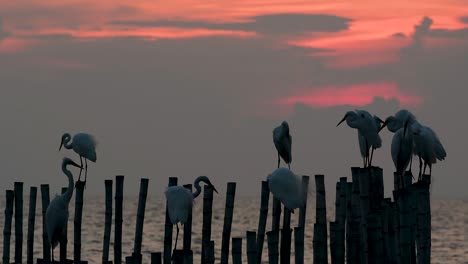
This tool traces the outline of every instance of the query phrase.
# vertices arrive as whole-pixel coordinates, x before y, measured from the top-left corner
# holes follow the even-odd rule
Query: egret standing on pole
[[[62,146],[68,149],[72,149],[80,156],[81,168],[83,168],[83,157],[85,161],[85,178],[84,182],[86,183],[87,173],[87,159],[95,163],[97,159],[96,152],[96,142],[95,138],[91,135],[86,133],[79,133],[74,135],[72,143],[71,141],[70,143],[71,137],[70,133],[66,133],[62,135],[59,151],[61,150]],[[80,171],[79,177],[78,181],[80,181],[82,169]]]
[[[174,186],[168,187],[165,193],[166,198],[169,217],[172,224],[177,226],[177,232],[175,245],[174,250],[175,252],[177,245],[179,230],[178,223],[185,224],[187,220],[189,211],[193,205],[194,199],[200,195],[201,189],[200,182],[204,182],[208,185],[212,187],[215,192],[219,193],[210,181],[207,176],[200,176],[195,180],[194,185],[196,190],[193,194],[187,189],[182,186]]]
[[[380,136],[378,135],[381,119],[375,116],[374,117],[368,112],[364,110],[357,110],[355,111],[348,111],[343,118],[337,125],[338,127],[342,122],[346,121],[349,127],[354,128],[358,130],[358,135],[359,145],[362,158],[363,156],[364,167],[370,167],[372,163],[372,159],[374,150],[381,147],[382,143]]]
[[[289,126],[287,122],[283,121],[280,126],[276,127],[273,131],[273,141],[277,151],[278,157],[278,169],[280,165],[280,157],[283,159],[286,164],[288,164],[288,168],[290,168],[290,164],[292,161],[291,147],[292,143],[292,138],[289,132]]]
[[[72,165],[77,167],[82,168],[72,160],[68,158],[64,158],[62,164],[62,171],[68,178],[69,183],[66,192],[61,195],[57,195],[50,203],[46,210],[46,229],[48,237],[52,252],[52,263],[54,260],[54,249],[63,238],[66,234],[64,233],[66,232],[65,227],[68,220],[68,206],[72,196],[74,188],[74,183],[73,176],[67,168],[68,165]]]

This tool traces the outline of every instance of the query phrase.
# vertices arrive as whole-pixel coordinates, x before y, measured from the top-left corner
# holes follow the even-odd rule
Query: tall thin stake
[[[34,262],[33,256],[34,236],[36,208],[37,188],[38,187],[30,187],[29,211],[28,219],[27,248],[27,263],[29,264],[33,264]]]
[[[228,264],[229,254],[230,240],[232,223],[235,198],[236,188],[236,182],[228,182],[227,185],[226,201],[225,208],[225,212],[223,230],[222,237],[221,260],[221,264]]]

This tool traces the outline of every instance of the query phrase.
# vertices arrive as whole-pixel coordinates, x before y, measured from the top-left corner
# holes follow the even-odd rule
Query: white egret
[[[74,188],[74,183],[73,176],[67,168],[68,165],[72,165],[78,167],[82,169],[79,165],[69,158],[65,157],[62,163],[62,170],[64,174],[68,177],[68,187],[65,193],[61,195],[57,195],[49,204],[46,210],[46,229],[48,237],[52,252],[52,262],[54,259],[54,249],[63,238],[65,235],[65,226],[68,220],[68,206],[72,196]]]
[[[85,133],[78,133],[73,136],[73,140],[71,143],[70,140],[72,139],[69,133],[62,134],[61,143],[59,148],[59,152],[63,146],[67,149],[73,149],[80,157],[81,167],[83,167],[83,157],[85,161],[85,178],[84,182],[86,183],[88,165],[87,164],[87,160],[94,162],[96,162],[97,158],[95,149],[97,144],[95,139],[92,135]],[[80,181],[82,169],[80,171],[79,177],[78,181]]]
[[[381,119],[375,116],[374,117],[368,112],[364,110],[358,110],[354,111],[348,111],[343,118],[337,125],[338,126],[346,120],[349,127],[354,128],[358,130],[358,136],[360,151],[364,161],[364,167],[370,167],[372,163],[372,158],[374,150],[381,147],[382,143],[380,136],[379,137],[378,132],[380,125]],[[371,148],[371,153],[368,152]]]
[[[280,165],[280,156],[288,166],[288,168],[290,168],[290,164],[292,161],[291,144],[292,146],[292,138],[289,132],[289,126],[287,122],[283,121],[280,126],[276,127],[273,131],[273,141],[278,153],[278,169]]]
[[[200,195],[201,189],[200,182],[203,182],[212,187],[215,192],[219,193],[210,181],[207,176],[199,176],[194,182],[194,186],[196,190],[193,194],[187,189],[182,186],[174,186],[168,187],[165,193],[166,198],[169,217],[172,224],[177,226],[177,232],[175,245],[174,250],[176,250],[177,246],[178,237],[179,231],[178,223],[185,224],[187,220],[189,211],[193,205],[194,199]]]
[[[409,119],[405,123],[404,127],[397,130],[392,139],[391,148],[391,153],[392,159],[396,168],[396,172],[399,178],[400,185],[404,188],[404,181],[403,176],[411,160],[413,152],[413,135],[408,127]],[[385,121],[380,130],[384,128],[388,124]]]
[[[292,212],[294,209],[299,208],[304,206],[304,201],[302,193],[302,182],[300,178],[287,168],[278,168],[270,174],[267,178],[269,188],[274,197],[282,202],[285,207]]]
[[[417,137],[419,138],[414,137],[414,142],[413,153],[419,157],[420,164],[419,165],[420,170],[419,173],[419,180],[421,177],[422,167],[424,158],[422,156],[424,152],[429,151],[427,146],[431,146],[433,154],[429,153],[424,154],[425,157],[428,158],[433,155],[435,155],[436,160],[444,160],[447,154],[440,140],[435,132],[429,127],[420,124],[413,114],[409,111],[405,109],[400,110],[393,116],[388,117],[385,122],[389,131],[394,132],[398,131],[403,125],[407,120],[408,124],[408,129],[411,130],[416,129],[416,131],[412,131],[413,135],[414,132],[419,133],[422,129],[422,136]],[[432,159],[428,159],[426,166],[435,163],[430,161]],[[411,162],[410,160],[410,171],[411,169]],[[431,171],[431,165],[430,168]]]

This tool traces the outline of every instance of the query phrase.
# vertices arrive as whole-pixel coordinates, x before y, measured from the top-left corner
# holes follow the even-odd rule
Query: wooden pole
[[[42,224],[43,252],[43,260],[48,263],[51,261],[51,251],[46,229],[46,211],[50,201],[49,194],[49,185],[47,184],[41,184],[41,189],[42,211]]]
[[[392,264],[393,263],[393,259],[395,252],[392,251],[392,246],[391,242],[392,238],[392,229],[391,208],[390,206],[391,202],[391,198],[385,198],[382,205],[382,230],[381,230],[383,238],[383,255],[384,263],[388,263]]]
[[[410,194],[408,189],[404,188],[397,191],[397,195],[395,195],[397,198],[397,204],[399,212],[399,236],[400,258],[400,264],[407,264],[411,263],[411,233],[409,220],[409,216],[408,216],[410,208],[409,202],[409,198]]]
[[[315,264],[328,263],[327,235],[327,230],[326,207],[326,196],[324,180],[324,175],[315,175],[316,191],[316,223],[314,224],[313,247],[313,256]]]
[[[361,242],[360,247],[361,259],[361,263],[366,264],[368,263],[368,258],[367,227],[367,217],[370,211],[369,193],[370,185],[370,168],[361,168],[359,171],[359,179],[360,201],[361,217],[360,228]]]
[[[373,212],[380,209],[382,202],[384,198],[383,172],[382,168],[378,167],[371,167],[370,170],[368,168],[369,174],[369,183],[370,188],[368,194],[369,199],[370,211]]]
[[[215,251],[215,244],[213,240],[210,240],[205,246],[205,262],[202,263],[210,264],[214,264],[215,258],[214,249]]]
[[[351,215],[348,219],[350,233],[350,237],[348,245],[350,254],[348,254],[347,263],[361,263],[360,244],[361,244],[360,227],[361,218],[360,199],[359,179],[360,171],[360,167],[351,167],[352,177],[352,183],[351,206]]]
[[[368,226],[368,236],[369,244],[368,242],[369,254],[369,262],[378,264],[381,263],[385,263],[383,257],[382,233],[382,228],[378,213],[369,215],[367,220]]]
[[[232,260],[233,264],[242,264],[242,238],[233,237],[232,240]]]
[[[13,214],[14,200],[14,191],[12,190],[6,190],[6,197],[5,214],[5,218],[3,234],[4,235],[3,246],[3,263],[7,264],[10,263],[10,248],[11,230],[12,218]]]
[[[283,227],[281,231],[280,263],[283,264],[289,264],[290,262],[291,245],[291,241],[292,231],[290,227],[291,215],[291,211],[285,207],[284,206],[283,219]]]
[[[192,226],[192,207],[190,207],[188,214],[187,221],[184,225],[184,229],[183,246],[184,251],[189,251],[191,250],[191,246]],[[191,192],[189,193],[192,193],[192,184],[187,184],[182,186]]]
[[[338,263],[338,245],[337,247],[338,241],[338,232],[339,226],[337,222],[329,222],[330,242],[330,247],[331,263],[334,264]]]
[[[172,246],[172,240],[173,226],[170,220],[168,211],[167,202],[166,203],[166,212],[165,223],[164,242],[163,263],[166,264],[170,264],[171,262]],[[177,185],[177,177],[169,177],[169,180],[168,187],[175,186]]]
[[[66,263],[67,259],[67,252],[68,234],[68,223],[66,223],[64,227],[65,233],[64,231],[64,235],[62,238],[60,242],[60,254],[59,258],[61,263]],[[65,193],[68,188],[66,187],[62,187],[61,192],[63,194]]]
[[[123,213],[123,196],[124,180],[124,176],[120,175],[116,176],[115,183],[116,181],[115,203],[115,207],[114,240],[114,264],[122,264],[122,235]]]
[[[36,211],[36,209],[37,187],[30,187],[29,212],[28,218],[27,249],[27,263],[29,264],[33,264],[34,262],[33,256],[34,236],[35,219]]]
[[[337,226],[336,235],[337,241],[336,247],[337,245],[336,263],[345,264],[345,233],[347,204],[347,197],[346,199],[347,191],[347,177],[341,177],[338,183],[339,186],[338,191],[338,200],[339,198],[338,204],[339,206],[335,209],[339,212],[336,215],[335,221],[337,222]]]
[[[295,264],[303,264],[304,262],[304,235],[303,228],[301,227],[295,227],[294,230],[294,240],[295,260]]]
[[[257,263],[261,263],[263,248],[264,239],[266,230],[266,223],[268,214],[269,200],[269,189],[268,182],[266,181],[262,181],[261,188],[261,201],[259,219],[258,227],[257,246]]]
[[[155,252],[151,253],[151,264],[159,264],[163,263],[161,261],[162,256],[161,252]]]
[[[417,184],[418,191],[417,192],[418,215],[417,220],[417,225],[419,237],[418,242],[418,262],[423,264],[430,263],[431,257],[431,222],[430,199],[430,175],[423,175],[422,182]]]
[[[233,214],[235,198],[236,188],[236,182],[227,182],[227,187],[225,209],[224,221],[222,237],[221,260],[221,264],[228,264],[229,254],[230,240],[232,223],[233,219]]]
[[[278,264],[279,255],[278,248],[279,233],[276,229],[275,231],[270,231],[266,233],[268,241],[269,263],[270,264]]]
[[[272,231],[278,230],[279,232],[280,228],[281,206],[281,201],[278,199],[274,197],[273,196],[272,214]]]
[[[15,182],[14,185],[15,200],[14,198],[15,206],[15,259],[15,263],[22,263],[22,257],[23,235],[23,182]]]
[[[202,250],[201,263],[204,263],[205,259],[205,247],[210,243],[211,239],[211,230],[212,214],[213,192],[213,187],[209,185],[205,185],[204,187],[203,202],[203,211],[202,234]]]
[[[139,200],[138,204],[136,224],[135,235],[134,247],[134,251],[132,256],[136,262],[141,263],[142,256],[141,255],[142,239],[144,222],[146,203],[148,190],[148,186],[149,180],[146,178],[142,178],[140,184]]]
[[[80,263],[81,261],[81,237],[82,215],[83,206],[84,186],[84,182],[78,181],[75,186],[76,187],[75,204],[74,230],[74,262],[76,263]]]
[[[353,183],[351,182],[347,182],[346,187],[346,262],[351,264],[353,251],[352,250],[352,234],[351,227],[350,223],[355,219],[352,219],[352,202],[351,204],[352,198],[352,193]]]
[[[256,236],[256,232],[252,231],[247,231],[246,234],[247,245],[246,246],[247,256],[248,264],[254,264],[258,263],[257,260],[257,251]]]
[[[103,252],[102,259],[103,263],[107,263],[109,260],[109,255],[110,237],[111,233],[112,217],[112,195],[113,181],[111,180],[105,180],[105,225],[103,243]]]

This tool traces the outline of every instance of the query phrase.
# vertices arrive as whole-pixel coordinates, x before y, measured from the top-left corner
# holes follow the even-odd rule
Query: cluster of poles
[[[431,176],[423,174],[423,180],[412,184],[412,173],[405,174],[406,188],[400,188],[399,178],[396,173],[392,200],[383,196],[383,171],[377,167],[369,168],[352,168],[352,181],[348,182],[345,176],[336,184],[335,221],[328,223],[324,179],[324,175],[315,175],[316,193],[316,210],[312,241],[305,241],[304,234],[306,227],[306,205],[299,208],[298,226],[291,228],[291,211],[282,209],[281,202],[273,196],[271,229],[267,231],[267,218],[269,213],[270,193],[267,180],[262,182],[258,230],[247,230],[244,237],[231,237],[231,228],[234,217],[236,182],[227,183],[226,197],[220,258],[220,263],[225,264],[229,262],[236,264],[243,263],[243,254],[247,255],[247,263],[290,263],[292,258],[297,263],[304,263],[304,243],[313,243],[313,263],[356,263],[430,263],[430,243],[431,235],[429,182]],[[124,176],[115,176],[115,194],[113,198],[113,180],[105,180],[105,220],[102,254],[102,263],[142,263],[143,228],[149,179],[141,178],[133,252],[131,256],[122,257],[122,222]],[[173,225],[170,221],[167,208],[166,213],[163,251],[151,253],[151,263],[215,263],[215,242],[211,239],[213,192],[213,186],[205,185],[203,192],[203,215],[201,256],[194,256],[192,249],[192,214],[191,210],[184,226],[182,249],[172,251]],[[10,263],[10,246],[11,226],[14,212],[15,230],[15,240],[14,263],[23,263],[23,182],[15,182],[13,190],[6,190],[6,199],[3,254],[3,263]],[[42,258],[35,260],[33,256],[37,187],[30,187],[26,263],[52,263],[44,219],[49,200],[49,186],[45,184],[40,186],[42,201],[43,234],[42,238],[43,251]],[[60,240],[60,259],[54,263],[89,263],[81,259],[81,239],[84,185],[77,185],[75,198],[74,241],[73,259],[67,259],[67,238]],[[309,181],[309,176],[302,176],[303,195],[307,197]],[[112,224],[114,224],[113,259],[111,262],[109,253]],[[262,259],[264,243],[267,243],[268,259]],[[177,178],[170,177],[168,186],[177,186]],[[183,186],[191,191],[193,186],[189,184]],[[283,223],[280,228],[281,213],[283,213]],[[293,244],[294,256],[290,255]],[[113,213],[115,222],[111,223]]]

